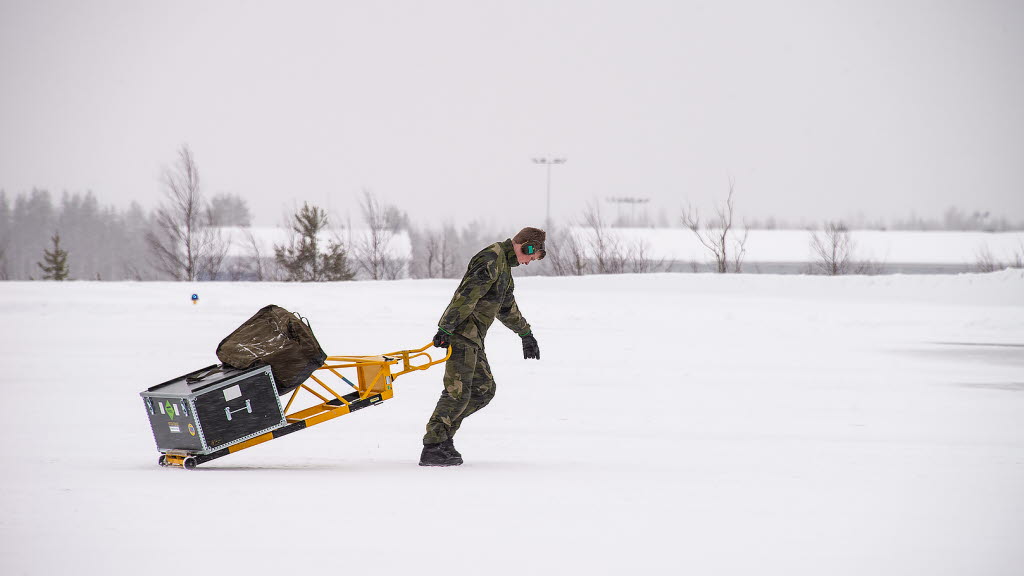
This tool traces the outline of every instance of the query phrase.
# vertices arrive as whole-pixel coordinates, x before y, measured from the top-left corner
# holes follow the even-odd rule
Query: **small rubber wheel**
[[[189,470],[196,469],[197,463],[194,457],[188,457],[183,460],[183,465],[185,469]]]
[[[166,455],[161,455],[158,460],[158,465],[164,467],[168,466]]]

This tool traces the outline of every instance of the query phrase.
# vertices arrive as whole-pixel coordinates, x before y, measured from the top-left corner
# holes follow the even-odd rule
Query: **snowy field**
[[[332,574],[539,574],[1020,575],[1024,571],[1024,271],[983,275],[838,277],[697,274],[566,278],[532,277],[517,280],[517,297],[541,344],[541,361],[523,361],[518,339],[496,322],[487,346],[499,390],[493,404],[466,422],[456,441],[467,464],[445,469],[417,467],[422,429],[440,391],[441,367],[400,377],[389,402],[200,466],[194,471],[161,468],[139,391],[214,362],[219,340],[266,303],[277,304],[306,314],[328,354],[372,354],[427,344],[457,280],[322,284],[0,283],[0,383],[7,394],[0,493],[0,574],[276,574],[310,570]]]

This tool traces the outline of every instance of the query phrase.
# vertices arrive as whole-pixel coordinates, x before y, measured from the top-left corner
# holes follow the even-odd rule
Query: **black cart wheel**
[[[185,469],[190,470],[195,469],[197,465],[196,459],[193,457],[188,457],[183,460],[183,465]]]
[[[158,465],[164,467],[168,466],[166,455],[161,455],[158,460]]]

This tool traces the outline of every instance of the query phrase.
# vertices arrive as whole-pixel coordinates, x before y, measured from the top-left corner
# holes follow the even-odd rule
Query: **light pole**
[[[649,202],[651,198],[635,197],[612,197],[607,199],[609,202],[617,204],[620,206],[619,213],[619,221],[618,225],[622,226],[622,218],[621,205],[626,204],[630,205],[630,218],[628,223],[630,227],[636,227],[635,212],[635,208],[637,204],[645,204]]]
[[[532,158],[533,163],[546,166],[546,214],[545,229],[550,228],[551,179],[551,166],[554,165],[564,164],[567,160],[566,158],[558,158],[549,156]]]

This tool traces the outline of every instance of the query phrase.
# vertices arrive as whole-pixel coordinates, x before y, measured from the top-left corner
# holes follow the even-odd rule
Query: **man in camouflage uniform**
[[[513,296],[514,285],[511,271],[512,267],[542,259],[545,255],[544,243],[546,235],[543,230],[528,227],[523,229],[513,238],[487,246],[471,259],[466,274],[439,322],[439,329],[433,340],[436,347],[451,347],[451,355],[446,364],[443,389],[435,409],[427,423],[420,466],[449,466],[463,464],[462,457],[454,447],[453,438],[464,419],[486,406],[494,396],[495,385],[484,349],[484,338],[495,317],[522,338],[524,358],[539,359],[539,347],[529,325],[520,312]]]

